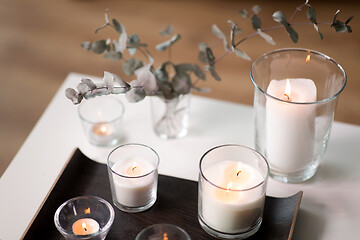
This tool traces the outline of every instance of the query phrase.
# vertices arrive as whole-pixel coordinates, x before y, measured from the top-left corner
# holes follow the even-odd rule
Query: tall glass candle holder
[[[225,239],[243,239],[251,236],[257,232],[261,225],[265,200],[266,188],[269,171],[268,163],[263,156],[254,150],[240,145],[223,145],[211,149],[203,155],[200,161],[199,184],[198,213],[198,218],[201,226],[207,233],[218,238]]]
[[[124,133],[122,125],[122,120],[124,113],[124,106],[122,102],[115,97],[111,96],[101,96],[103,97],[98,97],[84,101],[79,105],[78,109],[78,113],[86,136],[89,142],[94,145],[99,146],[103,146],[107,147],[116,145],[124,137]]]
[[[325,153],[331,130],[338,97],[346,85],[346,74],[342,67],[333,59],[321,53],[306,49],[281,49],[266,54],[255,61],[252,66],[250,75],[255,88],[254,102],[255,116],[255,142],[256,150],[263,154],[269,162],[271,177],[282,182],[302,182],[312,177],[316,172],[321,160]]]
[[[141,212],[150,208],[155,202],[157,198],[158,169],[159,161],[159,156],[153,149],[145,145],[132,143],[133,144],[125,144],[118,147],[111,151],[108,157],[107,162],[110,183],[113,202],[116,207],[125,212]]]

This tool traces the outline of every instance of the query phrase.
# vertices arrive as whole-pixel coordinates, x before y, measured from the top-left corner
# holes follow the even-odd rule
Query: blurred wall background
[[[0,177],[34,126],[51,99],[69,72],[79,72],[102,77],[104,70],[114,72],[129,80],[121,71],[121,65],[82,49],[80,43],[87,40],[93,41],[110,37],[118,38],[110,28],[94,35],[94,30],[103,24],[105,9],[109,9],[109,18],[115,18],[125,25],[128,33],[137,33],[142,41],[148,43],[156,63],[166,60],[168,54],[155,52],[154,46],[166,39],[158,32],[171,23],[176,33],[181,33],[182,39],[171,49],[174,62],[186,62],[197,63],[198,42],[216,43],[217,39],[211,33],[211,26],[214,22],[225,32],[228,28],[227,20],[234,20],[244,31],[243,36],[250,34],[252,30],[248,20],[241,17],[236,11],[245,8],[250,12],[253,5],[258,4],[262,9],[259,15],[262,19],[263,29],[276,25],[271,16],[276,10],[282,10],[289,19],[293,11],[305,1],[264,1],[245,0],[241,1],[203,0],[192,1],[178,0],[137,0],[127,1],[93,0],[33,1],[17,0],[0,0],[0,155]],[[360,1],[317,1],[309,2],[317,10],[318,22],[331,22],[336,11],[341,10],[338,18],[344,21],[351,16],[355,17],[351,22],[353,33],[337,33],[328,25],[318,25],[325,39],[321,40],[311,25],[294,27],[299,34],[299,42],[294,44],[283,29],[268,32],[278,44],[271,46],[258,36],[245,42],[238,47],[244,51],[254,60],[264,53],[278,48],[291,47],[299,47],[313,49],[324,53],[334,58],[345,68],[348,76],[348,83],[339,100],[335,120],[360,125],[360,69],[359,65],[360,47]],[[249,77],[251,63],[231,55],[227,55],[217,66],[217,70],[222,79],[220,83],[210,78],[200,86],[210,87],[213,91],[203,96],[244,104],[252,105],[253,97],[253,87]],[[306,22],[306,8],[294,17],[293,22]],[[217,56],[223,51],[222,44],[219,44]],[[51,138],[50,134],[45,138]]]

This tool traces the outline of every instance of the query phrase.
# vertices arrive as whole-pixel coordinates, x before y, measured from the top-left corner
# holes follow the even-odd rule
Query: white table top
[[[65,98],[64,91],[67,87],[74,87],[85,75],[70,73],[66,79],[0,180],[0,240],[20,239],[28,228],[59,176],[74,148],[79,147],[88,157],[104,163],[107,155],[111,149],[94,147],[87,143],[77,115],[77,109],[69,100]],[[332,131],[326,155],[316,175],[307,182],[299,184],[285,184],[269,179],[267,194],[273,196],[289,196],[301,190],[305,191],[297,220],[293,239],[356,239],[360,234],[360,130],[360,126],[335,122]],[[148,99],[136,104],[128,103],[123,96],[118,96],[125,105],[124,127],[126,125],[126,138],[123,142],[134,142],[146,144],[154,148],[160,156],[159,173],[197,181],[198,175],[198,164],[201,156],[212,147],[227,143],[235,143],[253,147],[254,138],[253,107],[195,96],[192,97],[189,133],[185,138],[173,140],[161,140],[153,132],[150,119],[150,108]]]

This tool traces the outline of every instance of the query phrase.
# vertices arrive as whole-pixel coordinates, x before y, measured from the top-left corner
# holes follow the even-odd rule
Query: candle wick
[[[135,165],[132,169],[133,172],[137,167]]]
[[[290,99],[289,95],[287,94],[283,94],[287,97],[287,101],[291,100]]]
[[[241,171],[241,170],[237,172],[237,176],[239,176],[239,174]]]
[[[88,228],[84,227],[84,230],[87,231],[87,229]]]

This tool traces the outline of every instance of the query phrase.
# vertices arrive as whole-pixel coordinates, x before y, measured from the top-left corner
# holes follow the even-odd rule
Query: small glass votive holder
[[[113,207],[105,200],[95,196],[83,196],[79,197],[73,198],[63,203],[56,211],[54,217],[54,223],[59,232],[68,240],[83,239],[100,240],[105,239],[113,223],[115,215]]]
[[[335,113],[338,97],[346,85],[346,75],[344,69],[333,59],[321,53],[306,49],[280,49],[263,55],[253,63],[250,74],[255,90],[254,99],[255,121],[255,149],[265,156],[270,166],[270,176],[279,181],[290,183],[302,182],[312,177],[316,172],[326,150]]]
[[[186,231],[179,227],[175,225],[171,224],[154,224],[144,229],[137,235],[135,240],[165,240],[191,240],[190,236],[186,233]]]
[[[124,136],[124,132],[122,126],[122,120],[124,113],[124,106],[122,102],[118,99],[112,96],[104,96],[98,97],[84,101],[79,105],[78,109],[78,113],[86,136],[89,142],[94,145],[99,146],[103,146],[107,147],[116,145]]]
[[[155,202],[157,198],[158,173],[159,157],[155,150],[154,150],[148,146],[141,144],[131,143],[119,146],[111,151],[107,159],[108,172],[113,202],[116,207],[125,212],[141,212],[150,208]]]
[[[202,157],[200,161],[199,180],[198,219],[201,226],[208,234],[221,239],[243,239],[251,236],[257,232],[262,222],[266,191],[266,187],[269,174],[269,168],[266,159],[259,153],[252,149],[239,145],[222,145],[213,148],[206,152]]]

